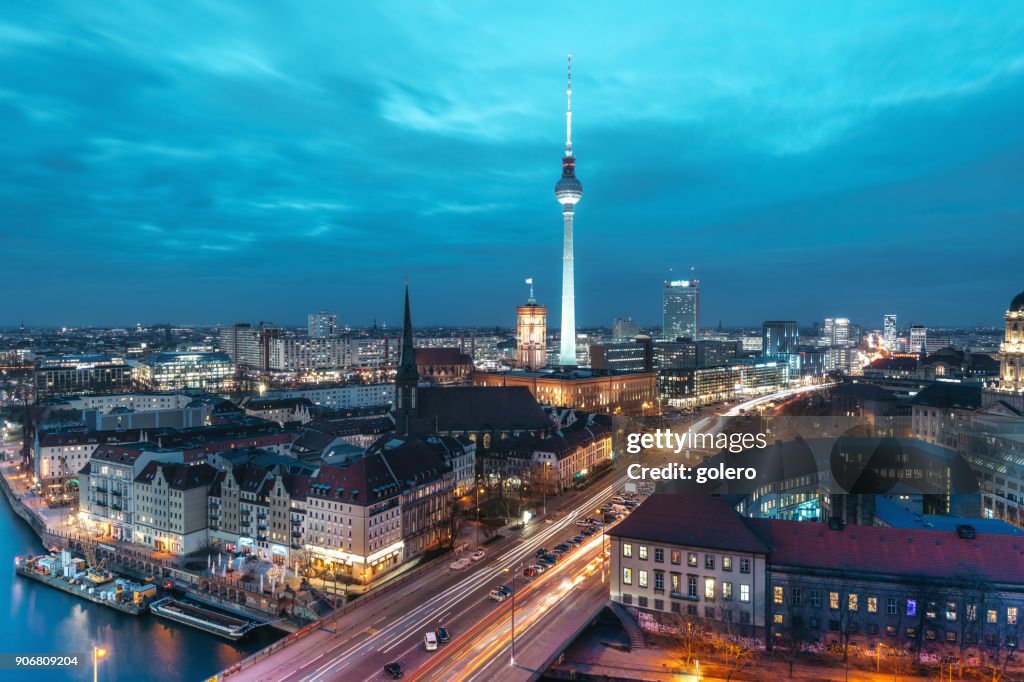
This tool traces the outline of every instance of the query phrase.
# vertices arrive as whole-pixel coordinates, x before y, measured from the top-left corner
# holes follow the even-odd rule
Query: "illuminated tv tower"
[[[582,186],[575,174],[575,158],[572,150],[571,133],[571,55],[568,55],[568,64],[566,128],[567,132],[566,148],[562,161],[562,175],[555,187],[556,200],[563,206],[563,266],[560,357],[559,364],[563,366],[573,366],[577,365],[576,352],[573,235],[574,206],[582,196]]]

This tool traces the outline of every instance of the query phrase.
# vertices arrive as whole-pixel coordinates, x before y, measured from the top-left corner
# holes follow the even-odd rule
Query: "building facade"
[[[666,282],[663,292],[663,327],[662,337],[667,340],[675,340],[679,338],[694,340],[698,338],[700,330],[699,282],[695,280],[678,280]]]
[[[199,389],[212,392],[231,391],[234,387],[234,377],[235,369],[228,354],[223,352],[164,352],[147,358],[140,367],[140,380],[147,388],[157,391],[165,391],[181,389]]]
[[[336,336],[339,331],[339,319],[337,315],[328,311],[319,311],[308,315],[308,336],[311,338],[320,338]]]
[[[473,386],[522,386],[527,388],[539,403],[559,407],[569,407],[581,410],[610,414],[640,416],[660,413],[657,391],[656,375],[652,372],[634,373],[621,373],[593,370],[574,370],[548,373],[534,372],[474,373]]]
[[[531,295],[526,305],[517,306],[516,362],[516,366],[530,371],[534,371],[545,367],[547,363],[547,310],[546,306],[538,305]]]
[[[135,386],[134,368],[122,358],[109,355],[94,354],[92,355],[67,355],[41,358],[36,361],[33,374],[35,394],[37,400],[58,396],[103,393],[121,393],[130,392]]]

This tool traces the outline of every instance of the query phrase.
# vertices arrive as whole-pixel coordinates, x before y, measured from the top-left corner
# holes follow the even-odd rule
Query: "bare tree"
[[[738,674],[752,664],[756,656],[756,643],[752,640],[743,636],[730,622],[725,622],[723,628],[714,639],[714,645],[722,657],[727,682],[731,682],[733,676]]]
[[[783,624],[771,626],[774,632],[779,634],[774,640],[774,644],[781,657],[788,663],[790,678],[794,673],[795,662],[804,651],[809,643],[815,639],[813,631],[809,628],[807,608],[807,604],[810,590],[800,583],[789,586],[789,597],[785,611]]]
[[[673,657],[681,662],[685,667],[690,668],[696,653],[707,643],[709,636],[708,630],[699,619],[678,614],[672,614],[661,630],[668,636]]]

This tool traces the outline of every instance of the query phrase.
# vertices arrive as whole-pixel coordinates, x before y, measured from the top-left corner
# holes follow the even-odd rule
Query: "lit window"
[[[639,545],[639,559],[644,560],[648,560],[648,547],[644,545]]]
[[[687,561],[688,566],[695,567],[697,566],[697,552],[688,552]]]
[[[773,586],[773,603],[780,605],[784,604],[784,591],[782,586]]]
[[[839,592],[829,592],[829,608],[835,610],[839,609]]]
[[[623,583],[628,585],[632,585],[632,569],[628,567],[623,567]]]
[[[648,587],[648,572],[645,570],[638,570],[638,583],[639,587],[644,588]]]
[[[628,558],[632,557],[632,543],[623,543],[622,548],[622,556]]]
[[[705,578],[705,584],[704,595],[705,599],[709,600],[713,600],[715,597],[715,578]]]
[[[746,603],[750,602],[750,585],[744,584],[740,584],[740,602]]]
[[[859,605],[859,601],[857,593],[850,593],[848,596],[848,610],[854,612],[858,611]]]
[[[877,613],[878,609],[878,598],[875,596],[868,596],[867,603],[867,607],[868,613]]]
[[[1018,607],[1007,607],[1007,624],[1014,625],[1018,623]]]
[[[946,602],[945,617],[947,621],[957,621],[957,604],[954,602]]]

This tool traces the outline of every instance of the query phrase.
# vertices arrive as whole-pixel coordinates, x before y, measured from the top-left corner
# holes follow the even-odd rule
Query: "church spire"
[[[396,377],[398,382],[418,382],[419,378],[415,361],[415,353],[413,344],[408,279],[406,277],[405,288],[405,295],[403,327],[399,364]]]

